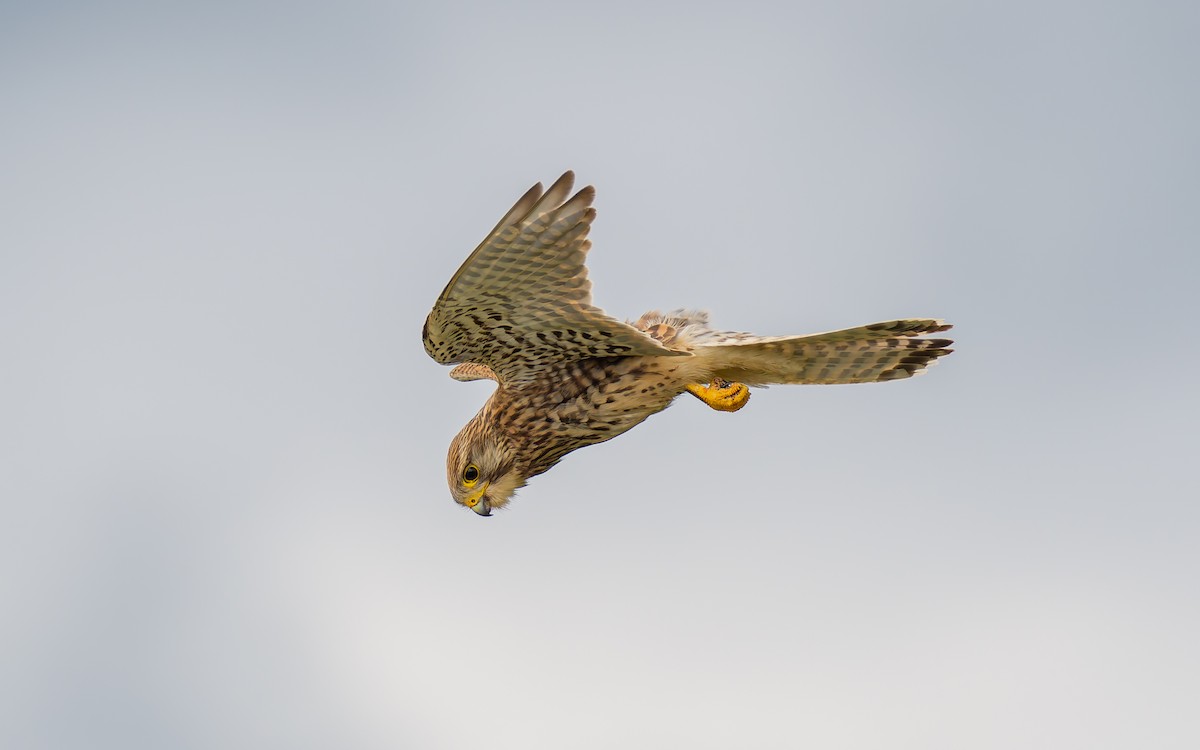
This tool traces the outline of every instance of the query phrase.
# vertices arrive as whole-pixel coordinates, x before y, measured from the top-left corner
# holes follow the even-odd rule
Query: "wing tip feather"
[[[567,170],[546,190],[537,207],[543,211],[555,208],[562,204],[567,196],[571,193],[575,179],[574,171]]]

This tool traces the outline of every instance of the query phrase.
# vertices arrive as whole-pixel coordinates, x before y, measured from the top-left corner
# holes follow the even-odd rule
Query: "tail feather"
[[[753,339],[700,348],[695,354],[711,359],[715,375],[724,379],[754,385],[783,384],[833,384],[879,382],[907,378],[922,372],[939,358],[951,353],[952,340],[939,338],[913,338],[919,334],[944,331],[952,327],[939,320],[899,320],[808,336]]]
[[[679,310],[664,315],[656,311],[645,314],[634,325],[672,349],[692,351],[706,376],[759,386],[775,384],[833,384],[877,382],[907,378],[922,372],[939,358],[952,352],[950,339],[917,337],[949,330],[952,326],[939,319],[899,319],[829,332],[801,336],[761,337],[746,333],[719,331],[709,328],[707,315],[701,311]]]

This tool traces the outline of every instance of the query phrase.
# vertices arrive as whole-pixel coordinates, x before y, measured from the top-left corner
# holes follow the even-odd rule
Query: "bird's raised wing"
[[[575,175],[568,170],[543,194],[540,182],[529,190],[512,208],[452,277],[424,324],[423,339],[427,353],[440,364],[474,362],[490,368],[504,384],[530,381],[545,363],[597,357],[640,355],[678,355],[641,331],[608,316],[592,305],[585,261],[591,242],[586,238],[596,211],[590,206],[596,193],[591,185],[569,198]]]

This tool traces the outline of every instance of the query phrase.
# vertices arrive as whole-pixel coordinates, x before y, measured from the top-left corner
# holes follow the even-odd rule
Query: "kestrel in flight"
[[[452,277],[424,324],[423,339],[426,352],[439,363],[458,365],[449,374],[457,380],[491,379],[499,383],[491,398],[450,443],[446,475],[454,501],[484,516],[508,504],[516,490],[576,449],[615,438],[671,404],[677,396],[687,391],[715,410],[736,411],[747,403],[750,387],[772,384],[832,384],[888,381],[912,377],[949,352],[950,339],[916,337],[947,330],[952,326],[935,319],[905,319],[804,336],[766,337],[710,329],[705,312],[648,312],[633,324],[618,321],[592,305],[585,259],[591,244],[587,237],[594,216],[594,187],[587,186],[570,197],[575,175],[568,170],[545,193],[540,182],[523,195]]]

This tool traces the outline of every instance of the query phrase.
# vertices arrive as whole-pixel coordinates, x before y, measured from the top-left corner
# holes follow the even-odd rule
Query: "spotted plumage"
[[[547,471],[572,450],[616,437],[665,407],[686,390],[717,410],[734,411],[746,405],[750,386],[876,382],[911,377],[950,352],[948,339],[917,337],[951,328],[935,319],[895,320],[821,334],[769,338],[711,329],[702,311],[649,312],[632,324],[618,321],[592,305],[585,263],[595,190],[589,186],[571,196],[574,175],[568,171],[543,193],[541,183],[532,187],[509,211],[451,279],[426,320],[422,336],[427,353],[440,364],[458,364],[450,373],[457,380],[495,379],[499,386],[481,410],[450,443],[446,475],[454,499],[482,516],[506,505],[527,479]]]

